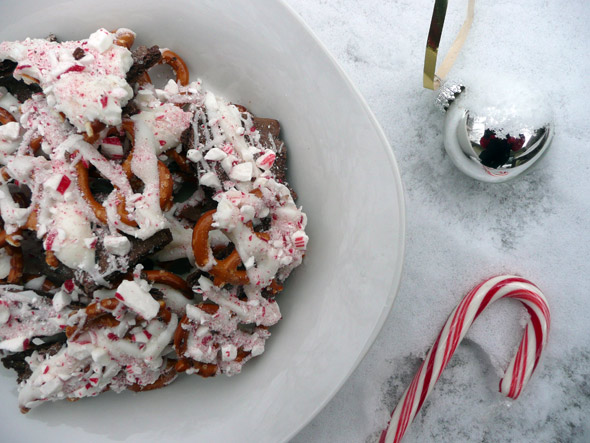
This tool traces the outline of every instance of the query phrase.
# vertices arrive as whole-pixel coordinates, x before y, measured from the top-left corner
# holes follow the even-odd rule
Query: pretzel
[[[87,306],[84,310],[87,317],[84,325],[70,325],[66,327],[65,332],[68,339],[73,338],[92,327],[116,327],[119,323],[111,313],[119,306],[119,300],[115,298],[107,298],[91,304]]]
[[[90,188],[88,170],[82,161],[76,163],[75,167],[77,175],[79,188],[84,198],[91,208],[98,220],[105,224],[109,223],[105,207],[95,199]],[[122,222],[132,227],[136,227],[137,223],[129,218],[129,216],[125,209],[125,199],[119,192],[118,197],[117,211]]]
[[[81,160],[75,166],[77,174],[79,188],[84,198],[87,202],[93,211],[97,219],[106,225],[108,218],[107,220],[106,208],[95,199],[90,189],[88,171]]]
[[[154,382],[148,385],[143,386],[137,383],[127,386],[127,390],[128,389],[135,392],[140,392],[149,391],[161,388],[166,386],[172,382],[176,378],[178,374],[175,368],[176,360],[167,360],[166,365],[161,376]]]
[[[19,283],[23,275],[23,265],[24,267],[22,250],[20,247],[11,245],[9,241],[10,235],[6,234],[6,230],[0,230],[0,248],[4,248],[6,250],[7,254],[11,256],[10,263],[10,270],[8,275],[5,281],[10,284],[15,284]]]
[[[11,256],[10,265],[11,269],[7,277],[7,282],[10,284],[16,284],[20,283],[23,273],[23,266],[24,266],[22,249],[19,247],[14,247],[9,245],[5,245],[6,252]]]
[[[226,284],[241,285],[249,284],[249,279],[245,270],[239,270],[238,267],[243,263],[236,249],[234,249],[226,258],[217,260],[215,265],[210,269],[207,272],[213,276],[215,285],[221,287]],[[210,245],[208,240],[209,232],[213,229],[212,225],[214,221],[213,216],[217,210],[210,210],[202,215],[193,229],[192,244],[193,251],[197,265],[202,268],[206,267],[209,262]],[[252,231],[256,236],[263,239],[268,240],[269,236],[265,233]],[[248,226],[252,227],[251,222]]]
[[[12,114],[4,108],[0,107],[0,122],[3,126],[4,125],[11,122],[16,122],[16,120]]]
[[[214,277],[214,284],[218,286],[223,286],[226,284],[241,285],[245,285],[249,283],[249,279],[245,270],[240,270],[236,269],[242,264],[241,258],[235,248],[230,255],[223,259],[216,260],[216,264],[210,269],[206,271]],[[201,216],[197,222],[193,230],[192,241],[192,246],[196,262],[199,267],[203,268],[207,266],[209,262],[210,247],[209,242],[209,232],[213,229],[212,225],[214,221],[213,216],[217,210],[210,210]]]
[[[190,324],[190,320],[186,314],[179,323],[175,332],[174,339],[174,348],[180,358],[176,364],[176,372],[185,372],[190,369],[194,369],[197,374],[205,378],[216,375],[219,369],[218,365],[211,363],[205,363],[190,359],[184,356],[187,349],[189,330],[182,327]],[[212,303],[199,303],[196,307],[210,315],[217,313],[219,306]],[[239,347],[234,362],[242,362],[243,359],[250,356],[251,352]],[[214,346],[219,347],[216,343]]]
[[[58,267],[60,262],[59,261],[56,256],[54,252],[50,250],[46,250],[45,253],[45,260],[48,266],[54,269]]]
[[[170,209],[173,203],[172,199],[173,195],[173,186],[174,184],[170,172],[166,166],[162,161],[158,160],[158,167],[160,186],[160,206],[163,211],[166,211]],[[131,180],[134,176],[131,168],[131,164],[133,156],[135,140],[134,124],[133,120],[125,119],[122,124],[123,129],[128,133],[132,142],[132,149],[125,161],[121,165],[129,180]]]
[[[179,55],[174,52],[167,49],[162,51],[162,58],[159,64],[167,64],[174,70],[176,77],[177,82],[184,86],[188,85],[189,81],[189,71],[187,66],[183,59]]]
[[[57,285],[50,280],[46,277],[45,277],[42,284],[40,289],[45,292],[48,292],[52,290],[57,288]],[[39,275],[38,275],[27,274],[23,275],[23,282],[26,283],[30,282],[30,281],[40,277]]]
[[[104,123],[97,121],[91,122],[86,122],[86,131],[83,137],[87,143],[92,144],[96,142],[100,137],[100,132],[105,129],[106,125]]]
[[[43,140],[42,136],[38,136],[38,137],[33,138],[29,144],[29,146],[33,152],[34,153],[36,153],[39,149],[41,146]]]
[[[167,285],[179,291],[188,299],[193,299],[194,297],[192,290],[185,280],[173,273],[168,271],[162,270],[149,270],[147,271],[143,271],[146,280],[153,283],[158,283]]]
[[[12,234],[7,234],[3,229],[0,233],[0,248],[7,244],[14,247],[20,247],[20,241],[16,237],[20,236],[20,230],[18,230]]]
[[[172,205],[173,189],[173,181],[170,172],[166,166],[162,161],[158,160],[158,167],[160,186],[160,206],[164,212],[170,209]],[[131,168],[131,163],[133,155],[133,150],[132,150],[121,166],[129,179],[133,178],[133,174]]]
[[[120,323],[112,313],[120,306],[120,301],[116,298],[106,298],[88,305],[84,310],[86,317],[86,322],[82,325],[73,325],[67,326],[65,332],[68,339],[74,337],[87,330],[93,328],[117,327]],[[164,301],[159,300],[160,308],[156,317],[165,323],[169,323],[171,319],[171,314]],[[137,322],[143,321],[143,318],[137,314]]]
[[[125,47],[130,50],[134,43],[135,37],[134,33],[126,31],[121,31],[121,33],[119,29],[111,32],[113,34],[115,34],[116,39],[114,40],[114,44]]]
[[[185,314],[179,323],[175,332],[173,342],[175,351],[180,358],[176,363],[175,368],[177,373],[185,372],[190,369],[194,369],[196,373],[204,378],[210,377],[216,375],[219,367],[215,364],[199,362],[183,356],[187,349],[187,342],[189,333],[188,329],[183,328],[183,325],[188,325],[190,321],[186,314]],[[217,304],[199,303],[197,307],[211,315],[215,314],[219,308]]]
[[[177,164],[182,171],[186,173],[190,173],[191,169],[185,157],[181,155],[177,152],[175,148],[173,148],[165,152],[165,156],[166,155]]]
[[[23,397],[19,405],[24,412],[40,403],[59,399],[76,400],[80,397],[97,395],[107,390],[127,389],[138,392],[161,388],[169,384],[182,372],[208,377],[219,374],[236,375],[248,360],[264,352],[265,343],[270,335],[268,328],[280,320],[281,315],[274,297],[282,288],[282,282],[293,268],[300,264],[308,240],[304,232],[306,217],[294,204],[281,180],[273,170],[264,175],[265,180],[251,193],[260,199],[245,198],[244,203],[252,203],[253,208],[244,208],[244,235],[254,237],[255,243],[243,245],[256,256],[257,267],[245,272],[238,250],[242,252],[241,241],[228,234],[237,243],[226,246],[209,245],[209,234],[213,229],[214,210],[202,214],[192,229],[191,245],[197,267],[192,260],[192,253],[176,245],[185,240],[184,234],[178,235],[176,227],[200,212],[213,207],[220,201],[219,193],[234,196],[232,186],[239,190],[251,187],[253,180],[237,178],[228,181],[230,163],[221,168],[215,163],[194,161],[198,158],[186,154],[190,148],[201,150],[200,143],[205,145],[202,154],[213,146],[233,156],[231,167],[256,160],[268,150],[277,148],[256,136],[256,127],[260,126],[244,107],[237,105],[240,115],[232,108],[220,108],[221,115],[209,118],[204,102],[209,91],[202,92],[200,87],[189,87],[189,70],[184,60],[176,53],[167,49],[157,50],[152,46],[144,56],[143,49],[133,54],[134,71],[115,73],[130,84],[135,93],[152,80],[145,68],[160,58],[159,64],[168,64],[175,74],[170,75],[180,88],[175,94],[168,90],[161,93],[157,87],[144,87],[142,93],[147,97],[152,96],[165,106],[179,106],[184,113],[190,114],[189,128],[184,128],[185,119],[171,119],[164,135],[156,138],[155,159],[135,134],[135,121],[123,117],[143,109],[142,100],[131,98],[122,113],[122,125],[108,126],[102,122],[110,119],[111,107],[102,111],[99,106],[91,121],[82,120],[84,126],[66,124],[66,114],[59,112],[61,119],[45,118],[51,108],[43,94],[36,96],[40,106],[22,104],[29,117],[22,125],[25,143],[14,155],[26,153],[31,157],[41,155],[48,161],[47,174],[35,174],[23,185],[29,187],[31,198],[24,203],[17,198],[22,192],[13,193],[13,202],[24,209],[32,200],[36,206],[21,210],[30,214],[23,226],[7,225],[13,232],[9,236],[3,229],[3,221],[0,217],[0,248],[5,248],[4,264],[10,265],[9,275],[2,283],[23,284],[37,278],[31,285],[63,320],[55,327],[64,330],[67,340],[60,350],[62,354],[55,360],[46,359],[47,366],[62,364],[64,358],[73,358],[71,377],[60,389],[48,395],[40,388],[59,375],[49,369],[37,371],[25,383],[36,395]],[[133,238],[130,252],[123,253],[129,245],[113,241],[113,255],[96,254],[95,261],[100,267],[106,257],[111,265],[104,275],[104,280],[94,278],[92,273],[78,270],[78,257],[68,265],[62,264],[56,255],[69,253],[70,242],[64,241],[57,253],[44,241],[46,263],[53,268],[60,267],[54,273],[57,278],[72,278],[56,285],[35,275],[23,273],[23,256],[31,253],[25,247],[33,246],[27,235],[21,242],[21,234],[28,230],[53,233],[57,227],[68,231],[73,223],[84,222],[84,238],[73,231],[72,238],[83,241],[88,250],[96,247],[96,239],[106,234],[105,226],[112,222],[137,227],[132,208],[131,194],[155,195],[159,191],[159,201],[146,200],[151,205],[159,205],[171,224],[162,224],[162,232],[154,242],[138,249]],[[127,58],[135,40],[135,33],[122,28],[112,32],[113,43],[122,47],[107,54],[92,52],[95,58],[71,71],[103,76],[103,68],[116,67]],[[150,299],[149,321],[140,314],[143,305],[134,303],[131,291],[128,299],[124,290],[116,296],[101,300],[91,298],[95,289],[117,287],[123,278],[142,278],[144,288],[146,281],[164,289],[151,291],[157,306]],[[95,215],[82,221],[77,218],[57,226],[50,214],[55,200],[61,199],[43,181],[50,178],[59,183],[58,190],[68,202],[72,197],[83,198]],[[174,273],[175,260],[161,266],[171,270],[134,268],[137,262],[146,265],[151,259],[158,260],[153,254],[171,241],[170,251],[166,250],[163,257],[190,263],[192,271],[200,277],[193,293],[192,284]],[[76,137],[92,145],[94,150],[104,138],[118,137],[104,142],[105,157],[81,159],[79,153],[68,148],[64,166],[63,149],[54,149],[53,143],[77,133]],[[103,376],[103,368],[91,351],[106,347],[115,353],[109,356],[119,364],[119,370],[113,383]],[[269,232],[255,232],[253,225],[268,211],[270,219],[278,208],[285,208],[285,223],[270,222]],[[192,185],[195,189],[182,206],[192,211],[172,213],[175,193],[184,196]],[[106,179],[112,178],[114,182],[109,188],[110,195],[104,205],[94,189],[103,183],[103,172]],[[93,102],[106,106],[113,92],[91,87]],[[201,177],[205,173],[216,176],[224,186],[213,193]],[[61,176],[64,167],[69,168],[68,177],[78,183],[80,193],[64,193],[69,185]],[[243,139],[251,150],[229,149],[236,137],[245,135],[247,129],[248,133]],[[0,108],[0,125],[18,121],[7,109]],[[143,162],[143,155],[149,153],[152,162],[145,176],[135,167]],[[76,48],[72,55],[77,59],[83,55],[80,42],[67,42],[66,49]],[[19,176],[11,177],[9,169],[0,167],[0,174],[7,183],[15,183]],[[258,260],[264,252],[275,253],[276,263]],[[43,90],[60,79],[42,76]],[[185,314],[192,309],[200,309],[200,322]],[[79,91],[69,87],[64,92],[66,98],[75,97]],[[201,125],[209,126],[211,131],[200,131],[196,141],[193,136]],[[45,46],[35,40],[30,43],[31,51]],[[76,302],[62,308],[70,292]],[[238,197],[229,202],[240,210],[243,206]],[[40,83],[34,77],[22,75],[26,83]],[[161,123],[147,128],[156,136]],[[183,151],[167,147],[184,142]],[[231,123],[227,127],[216,122],[217,117]],[[274,242],[265,246],[259,239],[269,241],[271,232]],[[47,292],[59,294],[52,304]],[[79,86],[86,86],[86,76],[81,76]],[[261,282],[254,286],[254,275],[260,275]],[[172,347],[177,355],[171,358],[167,355]],[[258,177],[258,171],[253,168],[251,177]],[[217,260],[225,251],[229,253],[227,257]],[[80,351],[73,346],[68,350],[73,343],[81,345]],[[109,141],[118,147],[109,150]],[[180,292],[184,296],[174,295],[172,289]],[[71,108],[63,107],[64,111],[70,115]],[[26,62],[17,57],[16,64]],[[97,161],[106,162],[104,169]],[[126,158],[118,156],[124,150]],[[168,287],[172,291],[162,295]],[[131,140],[124,144],[125,136]],[[35,166],[37,160],[28,162]],[[236,172],[235,177],[244,176]]]

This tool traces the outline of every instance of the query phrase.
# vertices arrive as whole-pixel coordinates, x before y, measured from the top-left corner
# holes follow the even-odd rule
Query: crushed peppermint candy
[[[0,351],[11,355],[29,350],[25,362],[30,371],[19,386],[19,404],[23,412],[49,401],[97,396],[104,391],[143,390],[170,384],[181,371],[205,376],[238,374],[247,361],[263,353],[272,326],[282,318],[276,296],[291,271],[301,264],[307,247],[306,218],[285,182],[286,149],[268,122],[205,89],[200,81],[169,80],[162,89],[137,78],[148,58],[182,61],[165,49],[139,48],[131,54],[135,32],[122,28],[113,32],[101,28],[84,40],[59,42],[39,39],[0,43],[0,61],[9,60],[13,78],[42,91],[21,102],[6,88],[0,86],[0,104],[15,120],[0,126],[0,158],[4,179],[0,185],[0,214],[8,245],[0,250],[0,277],[12,284],[0,285]],[[25,283],[16,263],[19,254],[52,270]],[[238,263],[239,281],[224,281],[217,276],[219,250]],[[205,248],[196,248],[193,237],[209,208],[214,208]],[[189,280],[165,270],[177,261],[200,277]],[[42,253],[27,251],[24,243],[37,240]],[[207,260],[204,264],[199,256],[204,250]]]

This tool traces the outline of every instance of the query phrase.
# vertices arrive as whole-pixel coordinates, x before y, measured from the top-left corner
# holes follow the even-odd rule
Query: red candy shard
[[[71,183],[71,179],[67,176],[63,175],[57,188],[58,192],[63,195],[68,188]]]
[[[121,140],[117,137],[105,137],[102,141],[102,143],[114,145],[122,146],[122,144]]]
[[[73,280],[71,279],[69,279],[65,281],[63,285],[65,290],[69,293],[70,293],[74,290],[75,286]]]

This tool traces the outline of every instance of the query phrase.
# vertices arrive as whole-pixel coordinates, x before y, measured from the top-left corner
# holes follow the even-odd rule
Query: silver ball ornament
[[[531,89],[521,84],[505,91],[489,89],[483,93],[469,89],[456,82],[446,82],[439,90],[435,103],[439,109],[446,111],[444,126],[444,146],[451,160],[460,170],[472,178],[486,182],[496,183],[508,181],[520,175],[536,164],[549,147],[554,133],[554,126],[550,110],[545,102]]]

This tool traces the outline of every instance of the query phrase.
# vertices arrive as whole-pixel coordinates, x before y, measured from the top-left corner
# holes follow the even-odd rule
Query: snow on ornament
[[[554,128],[550,110],[543,101],[537,98],[527,84],[513,84],[512,88],[515,94],[513,102],[507,106],[503,106],[499,103],[510,101],[510,95],[489,94],[491,100],[486,101],[483,94],[478,94],[476,88],[465,88],[455,82],[446,82],[438,93],[446,98],[437,101],[447,108],[444,126],[444,144],[449,157],[460,170],[472,178],[487,182],[503,182],[516,177],[527,170],[537,162],[548,149],[554,133]],[[459,91],[452,99],[447,101],[448,91]],[[529,115],[531,110],[536,110],[536,115]]]
[[[469,0],[466,19],[447,55],[436,72],[436,60],[447,7],[447,0],[436,0],[427,43],[424,70],[424,87],[438,91],[435,105],[446,114],[444,125],[444,146],[450,158],[457,168],[474,179],[495,183],[511,180],[526,171],[538,161],[548,149],[554,134],[553,116],[547,100],[534,88],[520,79],[510,79],[488,73],[482,73],[467,87],[456,81],[443,81],[455,60],[466,38],[473,20],[474,0]]]

